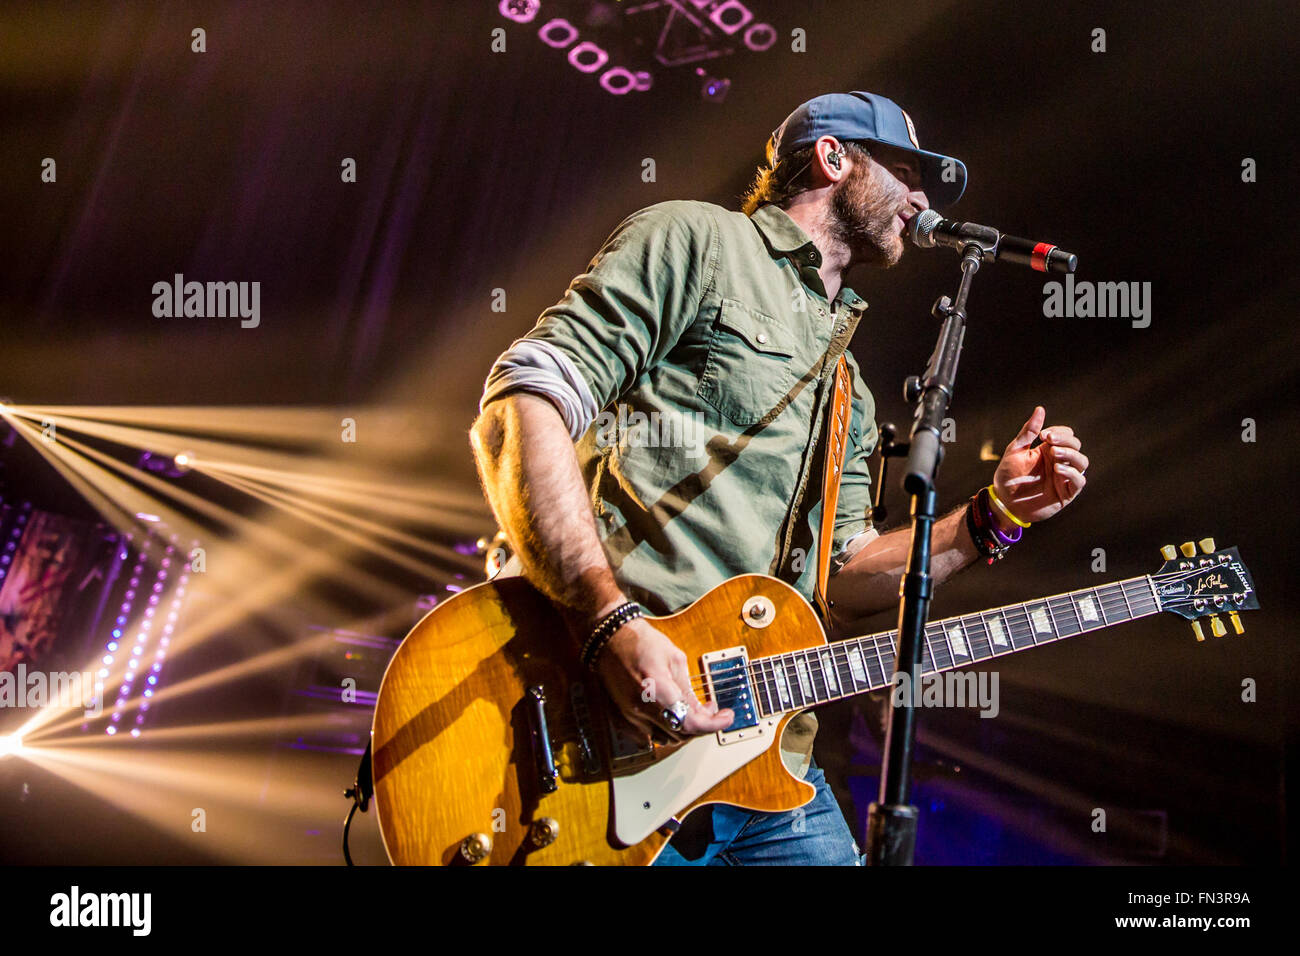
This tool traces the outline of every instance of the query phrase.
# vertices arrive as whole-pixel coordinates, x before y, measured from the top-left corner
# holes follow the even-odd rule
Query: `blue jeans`
[[[712,806],[712,838],[701,856],[689,860],[669,841],[653,865],[679,866],[768,865],[864,865],[864,860],[821,769],[812,763],[804,780],[817,788],[812,802],[792,811],[774,813],[750,811],[721,804]],[[707,813],[710,808],[701,808],[695,813]]]

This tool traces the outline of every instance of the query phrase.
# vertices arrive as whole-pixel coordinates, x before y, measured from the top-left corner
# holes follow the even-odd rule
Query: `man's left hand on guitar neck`
[[[1069,425],[1044,426],[1046,410],[1039,405],[1006,448],[995,470],[992,485],[998,499],[1014,517],[1028,525],[1046,520],[1071,503],[1086,486],[1085,472],[1090,463],[1081,450],[1081,442]],[[840,628],[859,618],[896,606],[909,550],[910,525],[882,535],[868,531],[868,540],[830,580],[828,590],[834,624]],[[966,504],[935,522],[932,530],[931,573],[937,584],[980,557],[965,523]],[[1021,526],[994,507],[994,518],[1000,530],[1013,536]]]

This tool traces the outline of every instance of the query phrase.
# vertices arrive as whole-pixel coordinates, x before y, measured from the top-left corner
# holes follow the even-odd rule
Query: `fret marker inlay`
[[[997,646],[1008,646],[1008,642],[1000,615],[995,615],[989,623],[993,644]]]
[[[838,684],[836,678],[836,671],[831,655],[824,651],[820,653],[820,657],[825,675],[827,680],[828,690],[833,693],[838,692]]]
[[[813,696],[813,689],[807,664],[803,656],[795,657],[795,665],[800,685],[803,695],[807,698]]]
[[[970,655],[968,651],[963,631],[960,624],[949,629],[948,634],[955,655],[969,657]]]
[[[1079,606],[1082,612],[1083,619],[1086,621],[1099,621],[1098,611],[1095,603],[1091,597],[1085,596],[1079,599]]]
[[[1041,606],[1034,609],[1031,614],[1032,619],[1035,631],[1041,633],[1051,633],[1051,626],[1044,608]]]
[[[789,694],[789,688],[786,676],[784,672],[784,668],[778,665],[774,669],[774,675],[777,686],[779,698],[782,705],[789,705],[791,701]]]
[[[859,683],[868,684],[868,679],[864,662],[862,658],[860,649],[856,646],[850,646],[848,653],[848,657],[851,674],[855,683]]]

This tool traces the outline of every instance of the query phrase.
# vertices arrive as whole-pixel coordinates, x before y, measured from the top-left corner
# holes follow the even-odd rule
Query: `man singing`
[[[529,580],[563,611],[615,704],[636,727],[659,736],[710,733],[730,726],[733,714],[693,696],[687,656],[640,614],[675,613],[730,576],[757,571],[783,579],[821,607],[828,629],[895,605],[908,551],[908,530],[880,534],[871,526],[868,460],[877,440],[873,400],[847,347],[867,304],[841,282],[858,263],[887,269],[902,257],[907,220],[931,205],[955,203],[965,189],[966,169],[959,161],[920,149],[910,116],[885,96],[855,92],[819,96],[798,107],[770,136],[766,157],[739,213],[694,200],[663,202],[635,212],[619,225],[584,272],[491,369],[471,438],[486,495]],[[933,527],[932,572],[937,583],[983,556],[1000,556],[1029,524],[1050,518],[1081,493],[1088,461],[1070,426],[1044,426],[1045,410],[1037,406],[998,463],[992,483]],[[718,806],[691,815],[712,824],[697,847],[687,847],[681,832],[661,852],[657,864],[861,864],[860,852],[811,752],[816,718],[808,712],[792,720],[780,745],[787,768],[817,788],[814,800],[793,816]],[[851,373],[851,406],[834,520],[822,535],[823,471],[838,365]],[[827,593],[817,594],[819,538],[830,537]]]

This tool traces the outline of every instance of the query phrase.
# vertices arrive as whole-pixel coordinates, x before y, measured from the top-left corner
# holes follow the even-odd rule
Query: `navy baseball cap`
[[[849,93],[829,93],[814,98],[797,107],[771,135],[772,161],[777,163],[795,151],[811,145],[823,136],[830,135],[841,141],[859,141],[880,143],[907,151],[917,157],[923,188],[931,202],[937,206],[946,206],[956,202],[964,192],[967,176],[966,165],[954,158],[920,149],[913,121],[897,104],[885,97],[867,92],[856,91]]]

